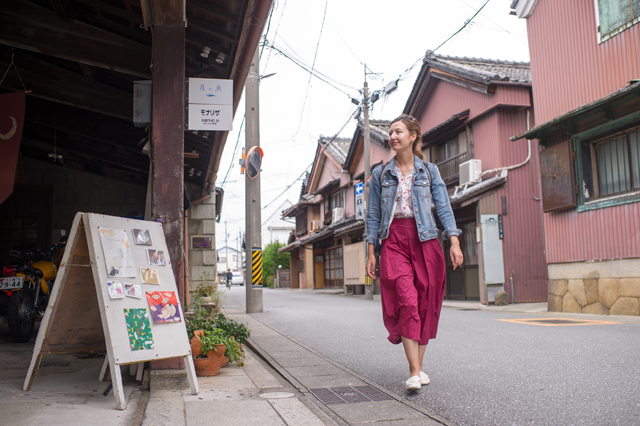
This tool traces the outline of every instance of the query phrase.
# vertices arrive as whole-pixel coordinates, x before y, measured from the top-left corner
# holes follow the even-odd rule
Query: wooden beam
[[[184,110],[185,28],[183,22],[175,25],[154,25],[153,53],[154,63],[153,71],[152,118],[152,200],[151,204],[152,220],[162,222],[180,299],[185,301],[184,274],[184,230],[183,191],[184,170],[183,165],[184,141]],[[154,5],[158,6],[159,1],[154,1]],[[153,13],[158,13],[157,7]]]
[[[64,21],[68,21],[72,18],[73,14],[73,10],[68,0],[51,0],[51,3],[58,17]]]
[[[138,14],[116,7],[104,2],[95,0],[76,0],[77,2],[85,4],[101,12],[104,12],[123,19],[139,24],[143,24],[143,16],[140,14]]]
[[[120,118],[132,122],[133,100],[132,93],[125,92],[104,84],[88,82],[79,74],[24,54],[15,54],[14,61],[27,89],[32,91],[30,95],[40,98]],[[1,87],[16,91],[23,91],[22,85],[15,72],[9,72],[6,77]],[[0,69],[6,69],[10,62],[10,58],[3,55],[0,59]]]
[[[128,154],[143,155],[141,142],[147,135],[146,131],[141,128],[134,127],[132,123],[115,118],[69,106],[57,104],[46,100],[29,97],[26,107],[25,116],[27,121],[89,139],[86,143],[95,142],[125,149]]]
[[[184,24],[185,18],[185,0],[147,0],[150,6],[152,13],[151,25],[171,25]]]
[[[240,18],[234,15],[230,12],[221,8],[215,6],[209,3],[206,3],[200,0],[189,0],[187,4],[187,9],[193,8],[198,9],[218,18],[229,22],[236,25],[240,24]],[[188,22],[191,18],[188,17]]]
[[[193,28],[200,32],[208,35],[234,44],[238,43],[238,40],[234,36],[234,34],[213,26],[209,23],[198,18],[194,17],[188,17],[188,25]]]
[[[25,0],[0,1],[0,44],[3,44],[56,57],[67,59],[98,67],[114,70],[128,74],[150,78],[151,48],[89,25],[76,20],[65,22],[60,20],[55,12],[35,5]]]

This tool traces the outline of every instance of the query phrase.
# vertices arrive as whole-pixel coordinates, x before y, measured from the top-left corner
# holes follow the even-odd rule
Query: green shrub
[[[270,288],[274,288],[274,276],[268,276],[266,279],[266,286]]]

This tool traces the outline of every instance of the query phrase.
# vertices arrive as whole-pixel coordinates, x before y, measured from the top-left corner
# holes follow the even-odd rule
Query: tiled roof
[[[333,158],[338,161],[341,166],[343,166],[346,159],[349,148],[351,142],[351,138],[346,138],[330,137],[320,136],[319,140],[319,144],[326,147],[326,152]]]
[[[483,83],[489,83],[492,81],[503,81],[516,82],[530,84],[531,80],[530,64],[527,62],[504,61],[469,57],[454,57],[442,55],[437,55],[428,50],[425,59],[425,63],[433,68],[450,72],[453,74]]]

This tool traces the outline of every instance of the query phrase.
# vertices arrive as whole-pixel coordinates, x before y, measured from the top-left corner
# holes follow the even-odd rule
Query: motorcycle
[[[0,294],[4,293],[7,297],[7,304],[6,311],[9,330],[12,337],[16,342],[25,343],[31,339],[34,330],[35,320],[43,317],[57,273],[55,257],[61,246],[56,243],[47,253],[37,249],[23,254],[14,250],[9,252],[10,256],[17,258],[15,264],[5,266],[2,270],[4,277],[0,279]]]

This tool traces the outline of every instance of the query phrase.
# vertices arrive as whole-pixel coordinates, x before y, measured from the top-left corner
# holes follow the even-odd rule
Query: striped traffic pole
[[[262,253],[262,249],[254,247],[252,250],[252,285],[263,285],[263,276]]]

